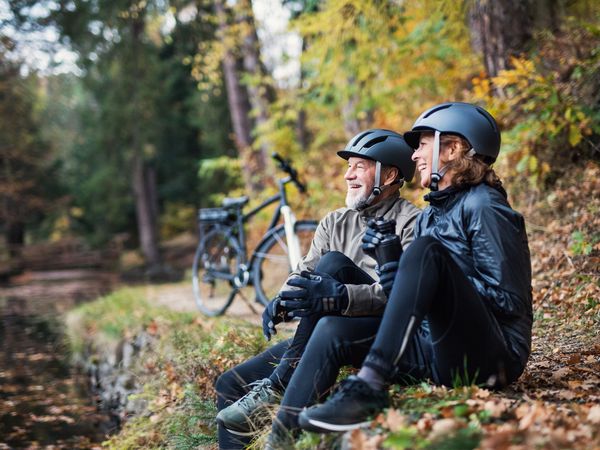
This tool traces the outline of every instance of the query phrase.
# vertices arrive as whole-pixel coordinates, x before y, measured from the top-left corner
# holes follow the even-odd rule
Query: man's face
[[[351,209],[358,209],[366,205],[366,202],[373,189],[375,176],[376,164],[374,161],[356,157],[350,157],[348,160],[348,168],[344,177],[346,181],[347,185],[346,206]]]

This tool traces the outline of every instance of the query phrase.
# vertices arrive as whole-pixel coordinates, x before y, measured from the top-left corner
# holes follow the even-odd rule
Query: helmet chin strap
[[[430,183],[429,187],[431,191],[438,191],[439,187],[439,183],[449,168],[448,164],[441,168],[438,168],[439,164],[440,144],[440,132],[437,130],[435,130],[434,141],[433,157],[432,164],[432,169],[430,177]],[[473,157],[476,153],[472,147],[467,153],[466,151],[466,156]]]
[[[440,147],[440,132],[437,130],[435,130],[434,139],[434,143],[432,165],[432,169],[430,177],[430,183],[429,187],[431,191],[438,191],[438,186],[443,176],[443,173],[438,172],[439,159]]]
[[[371,205],[375,198],[382,194],[383,190],[388,187],[392,186],[396,184],[403,183],[402,179],[398,180],[394,180],[391,184],[387,185],[381,185],[381,169],[382,165],[380,161],[376,161],[376,166],[375,175],[374,186],[371,193],[367,199],[365,203],[365,207]]]
[[[371,205],[374,199],[382,193],[382,187],[380,186],[381,178],[381,163],[378,161],[376,161],[376,165],[375,176],[374,186],[371,193],[366,201],[366,205]]]

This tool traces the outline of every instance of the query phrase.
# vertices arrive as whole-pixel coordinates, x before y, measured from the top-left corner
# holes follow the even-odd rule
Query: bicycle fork
[[[284,226],[288,250],[288,258],[292,271],[296,269],[301,259],[301,254],[299,238],[295,232],[295,228],[296,218],[291,209],[288,205],[281,206],[281,211],[284,221]]]

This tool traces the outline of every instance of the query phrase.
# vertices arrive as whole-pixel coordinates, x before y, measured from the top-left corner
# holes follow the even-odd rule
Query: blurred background
[[[23,245],[78,238],[88,247],[136,250],[124,264],[160,267],[164,262],[160,244],[182,233],[194,233],[196,208],[218,204],[222,196],[246,193],[256,202],[274,187],[275,169],[269,157],[274,150],[295,161],[311,193],[296,206],[313,218],[343,203],[342,162],[335,154],[354,133],[373,126],[406,131],[420,112],[439,101],[456,100],[480,103],[494,114],[503,128],[503,151],[497,167],[514,194],[536,195],[575,165],[598,157],[598,134],[600,130],[599,3],[591,0],[404,1],[186,0],[3,0],[0,4],[0,221],[4,260],[19,258]],[[422,193],[405,193],[419,202]]]
[[[292,161],[309,190],[305,196],[290,188],[290,201],[298,218],[318,218],[343,204],[345,162],[335,155],[355,133],[373,126],[406,132],[423,109],[444,101],[477,102],[497,118],[503,133],[502,151],[496,166],[515,206],[526,214],[532,247],[537,324],[553,316],[588,320],[579,329],[596,330],[600,314],[598,299],[598,164],[600,152],[600,2],[593,0],[212,0],[0,0],[0,448],[96,448],[109,432],[115,433],[130,414],[137,417],[113,443],[115,448],[192,447],[215,442],[212,381],[217,374],[264,347],[258,327],[200,319],[197,313],[177,316],[155,308],[156,304],[174,310],[194,310],[189,276],[197,240],[196,209],[217,206],[225,196],[248,195],[252,207],[277,191],[277,170],[269,155],[275,151]],[[79,309],[78,304],[101,296],[128,282],[181,281],[178,285],[125,290]],[[249,231],[250,249],[262,235],[271,211],[266,210]],[[403,188],[403,195],[423,207],[422,192],[417,180]],[[79,357],[88,379],[80,381],[66,355]],[[257,320],[258,315],[237,310],[228,312]],[[554,330],[538,332],[545,337],[565,335]],[[86,388],[90,381],[98,388],[91,393]],[[555,312],[559,303],[569,314]],[[150,356],[141,350],[159,348]]]

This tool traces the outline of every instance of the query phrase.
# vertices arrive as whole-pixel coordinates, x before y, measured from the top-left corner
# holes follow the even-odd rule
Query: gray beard
[[[369,205],[368,204],[367,202],[369,195],[365,195],[353,196],[347,195],[346,198],[346,207],[350,209],[354,209],[359,210],[364,208]]]

